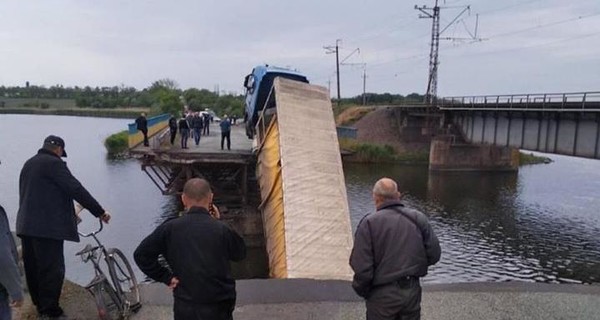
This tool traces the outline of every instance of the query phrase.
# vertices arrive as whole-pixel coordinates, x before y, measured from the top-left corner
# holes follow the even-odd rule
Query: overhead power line
[[[523,50],[539,47],[547,46],[565,42],[568,42],[588,38],[600,35],[600,31],[595,32],[579,36],[562,39],[554,41],[551,41],[539,44],[506,49],[488,51],[484,52],[479,52],[467,54],[453,55],[455,57],[466,57],[482,55],[495,54]]]
[[[498,34],[490,36],[489,39],[503,37],[530,31],[548,27],[553,26],[559,25],[575,21],[586,19],[592,17],[599,16],[600,12],[582,16],[581,16],[553,22],[519,30],[512,31]]]

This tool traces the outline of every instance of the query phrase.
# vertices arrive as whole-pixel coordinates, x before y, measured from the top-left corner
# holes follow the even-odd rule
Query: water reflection
[[[358,165],[346,165],[345,170],[352,220],[354,228],[365,212],[373,210],[370,193],[373,183],[383,175],[390,177],[398,181],[407,204],[428,213],[441,242],[444,253],[441,262],[433,268],[425,282],[506,281],[511,280],[549,282],[600,282],[600,241],[596,236],[600,230],[598,224],[590,226],[590,221],[571,211],[567,215],[536,203],[532,204],[522,182],[527,178],[520,173],[429,173],[426,167],[408,167],[388,166],[366,167]],[[555,189],[555,195],[562,191]]]

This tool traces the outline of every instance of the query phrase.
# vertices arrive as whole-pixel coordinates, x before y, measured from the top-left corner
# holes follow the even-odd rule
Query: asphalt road
[[[422,309],[422,319],[429,320],[521,319],[600,319],[600,286],[561,284],[549,284],[509,282],[505,283],[481,283],[434,285],[424,286]],[[353,293],[348,282],[339,281],[289,280],[246,280],[238,281],[238,301],[233,318],[240,320],[269,320],[273,319],[300,320],[342,320],[365,319],[364,303]],[[145,306],[133,319],[172,319],[172,300],[170,291],[161,284],[152,284],[144,286]]]

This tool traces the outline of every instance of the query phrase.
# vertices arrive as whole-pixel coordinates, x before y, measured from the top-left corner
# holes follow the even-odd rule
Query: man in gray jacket
[[[23,302],[23,293],[20,275],[17,262],[18,258],[17,251],[13,237],[10,231],[8,220],[5,210],[0,205],[0,320],[11,320],[11,307],[20,307]]]
[[[373,187],[373,197],[377,211],[364,217],[357,227],[354,246],[350,259],[350,265],[355,273],[352,285],[357,294],[366,299],[367,320],[402,319],[420,319],[421,289],[419,279],[427,274],[428,267],[438,262],[441,255],[439,243],[425,215],[417,210],[405,207],[400,201],[401,195],[398,191],[396,182],[388,178],[381,178]]]

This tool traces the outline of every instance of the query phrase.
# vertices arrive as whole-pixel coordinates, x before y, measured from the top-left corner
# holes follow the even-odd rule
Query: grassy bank
[[[334,114],[336,121],[336,125],[341,126],[347,126],[352,125],[358,121],[367,114],[375,109],[374,107],[351,106],[347,107],[334,109]]]
[[[109,156],[114,157],[123,157],[127,156],[128,152],[128,132],[125,130],[118,133],[112,135],[106,138],[104,144],[108,152]]]
[[[427,164],[429,160],[429,154],[425,152],[411,152],[397,153],[392,146],[360,142],[352,139],[340,139],[340,149],[348,151],[352,154],[351,155],[345,156],[343,161],[363,163],[389,163],[412,164]]]
[[[41,108],[19,107],[5,107],[0,109],[0,114],[27,114],[50,115],[82,116],[87,117],[123,118],[132,119],[138,117],[141,112],[148,112],[149,109],[140,108],[114,109],[103,109],[81,108],[73,107],[75,108]]]
[[[532,153],[528,153],[520,152],[519,155],[519,164],[522,165],[542,164],[543,163],[550,163],[553,161],[549,158],[541,156],[537,156]]]

